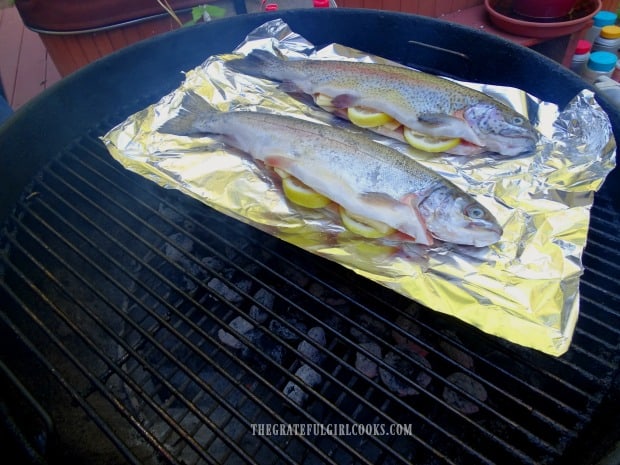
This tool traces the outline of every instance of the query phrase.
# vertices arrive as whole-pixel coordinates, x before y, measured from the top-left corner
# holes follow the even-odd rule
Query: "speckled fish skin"
[[[287,116],[245,111],[223,112],[216,111],[197,94],[189,93],[184,96],[179,114],[161,126],[158,132],[189,136],[210,136],[242,151],[272,167],[280,168],[343,207],[349,212],[384,223],[414,238],[417,243],[431,245],[434,238],[466,245],[485,246],[498,241],[502,232],[492,215],[471,197],[443,178],[410,158],[391,148],[377,143],[360,134]],[[447,203],[453,205],[440,215],[432,209],[436,205],[443,209]]]
[[[538,138],[536,132],[527,119],[507,106],[478,91],[439,77],[402,67],[381,64],[327,60],[283,60],[264,50],[254,50],[246,57],[228,61],[226,66],[234,71],[282,82],[282,89],[288,91],[296,90],[312,95],[324,94],[332,98],[335,108],[360,106],[386,113],[405,126],[424,134],[439,137],[458,137],[489,151],[511,156],[533,152]]]

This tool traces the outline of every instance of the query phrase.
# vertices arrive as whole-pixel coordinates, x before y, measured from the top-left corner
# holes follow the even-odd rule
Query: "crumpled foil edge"
[[[390,61],[333,43],[319,50],[277,18],[250,32],[233,54],[209,57],[203,64],[188,72],[182,85],[157,103],[133,115],[101,137],[112,156],[125,167],[167,188],[180,190],[219,211],[320,256],[336,262],[431,309],[454,316],[490,334],[558,357],[568,350],[579,314],[579,279],[584,270],[580,259],[586,242],[593,196],[615,165],[615,143],[609,120],[588,89],[579,93],[564,110],[515,88],[465,83],[508,103],[533,121],[543,137],[539,150],[530,156],[503,160],[492,155],[474,158],[429,155],[370,132],[369,137],[393,147],[443,175],[485,205],[505,227],[501,242],[483,249],[446,244],[431,248],[412,246],[397,256],[386,252],[386,245],[352,237],[325,212],[301,212],[288,204],[278,187],[249,159],[208,138],[195,139],[159,134],[156,129],[176,114],[184,93],[191,89],[219,109],[276,112],[359,130],[319,109],[280,91],[275,83],[229,72],[222,64],[227,60],[260,47],[290,58],[341,59],[381,62]]]

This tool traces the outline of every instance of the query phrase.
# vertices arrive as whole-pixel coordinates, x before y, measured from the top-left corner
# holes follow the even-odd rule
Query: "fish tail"
[[[158,128],[158,132],[184,136],[189,136],[208,133],[205,123],[205,117],[210,113],[215,113],[216,111],[210,104],[196,93],[190,90],[184,95],[179,109],[177,115],[166,122]]]
[[[282,75],[286,61],[267,51],[258,49],[251,52],[246,56],[226,62],[226,67],[233,71],[261,78],[275,80],[281,80],[285,79]]]

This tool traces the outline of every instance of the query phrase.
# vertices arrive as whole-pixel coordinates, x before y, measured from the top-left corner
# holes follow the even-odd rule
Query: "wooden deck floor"
[[[4,92],[11,107],[17,109],[32,98],[61,79],[60,75],[37,33],[30,30],[25,27],[15,7],[0,8],[0,81],[4,87]],[[312,0],[286,0],[282,2],[289,8],[311,7]],[[227,9],[227,14],[235,15],[235,11],[232,0],[214,0],[209,2]],[[246,7],[249,12],[262,11],[261,0],[246,0]],[[0,1],[0,5],[7,2]]]
[[[0,77],[8,102],[14,110],[18,108],[45,89],[61,79],[60,75],[47,53],[39,36],[25,27],[15,7],[0,9]]]

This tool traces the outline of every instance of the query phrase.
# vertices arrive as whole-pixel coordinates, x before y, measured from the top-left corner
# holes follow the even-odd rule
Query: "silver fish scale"
[[[351,104],[373,104],[374,108],[381,110],[390,108],[405,113],[411,118],[424,114],[440,113],[450,115],[471,105],[482,102],[491,102],[490,98],[472,89],[456,85],[445,79],[399,67],[365,63],[310,60],[283,62],[283,67],[292,70],[292,75],[283,70],[284,75],[293,80],[304,91],[310,93],[320,92],[333,97],[340,95],[349,95],[353,98]],[[354,98],[360,99],[357,103]]]
[[[314,171],[326,170],[335,173],[366,193],[381,192],[397,199],[408,193],[423,191],[433,186],[448,185],[446,181],[437,174],[395,150],[372,141],[365,136],[332,127],[285,116],[252,112],[215,112],[204,119],[202,130],[223,135],[228,143],[262,161],[271,157],[279,157],[292,160],[298,165]]]

